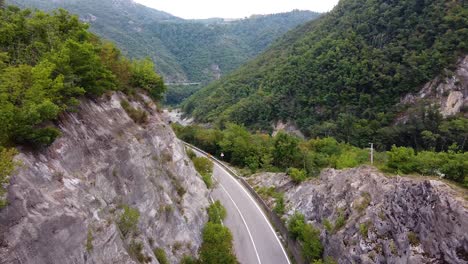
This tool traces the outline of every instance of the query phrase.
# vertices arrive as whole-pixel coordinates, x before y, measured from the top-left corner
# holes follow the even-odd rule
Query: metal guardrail
[[[271,210],[265,202],[250,185],[243,177],[241,177],[233,170],[228,166],[227,166],[221,161],[215,158],[210,154],[202,150],[197,147],[185,142],[181,140],[183,144],[198,151],[202,153],[222,167],[227,171],[246,188],[260,206],[262,210],[268,218],[268,219],[275,229],[278,234],[279,232],[280,239],[283,244],[284,248],[286,248],[289,254],[289,258],[293,258],[294,262],[298,264],[306,264],[301,252],[301,248],[298,242],[292,238],[287,229],[287,228],[281,218],[275,213]]]

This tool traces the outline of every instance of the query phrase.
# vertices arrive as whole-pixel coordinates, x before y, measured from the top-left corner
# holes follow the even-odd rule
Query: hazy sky
[[[232,18],[241,18],[249,16],[253,14],[267,14],[291,11],[292,9],[309,10],[323,12],[331,10],[339,0],[134,0],[137,2],[174,15],[180,17],[188,19],[195,18],[209,18],[213,17]]]

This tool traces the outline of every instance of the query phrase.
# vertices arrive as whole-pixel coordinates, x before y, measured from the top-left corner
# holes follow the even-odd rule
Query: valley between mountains
[[[466,1],[422,0],[393,1],[341,0],[327,13],[296,10],[272,15],[254,15],[240,19],[186,19],[127,0],[80,1],[46,0],[0,0],[0,264],[95,263],[220,264],[449,263],[468,263],[468,7]]]

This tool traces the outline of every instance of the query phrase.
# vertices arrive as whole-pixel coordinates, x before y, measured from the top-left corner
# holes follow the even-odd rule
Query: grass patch
[[[130,233],[138,231],[137,230],[137,226],[140,215],[139,211],[136,209],[132,208],[127,205],[123,205],[124,211],[119,220],[118,225],[118,226],[124,237],[127,237]]]
[[[414,246],[418,246],[420,243],[419,239],[416,233],[412,232],[411,230],[409,233],[408,231],[407,237],[410,244],[410,245]]]
[[[333,224],[329,219],[324,219],[322,223],[325,229],[330,233],[335,233],[343,227],[345,226],[346,222],[346,218],[343,211],[341,210],[339,210],[339,214],[337,218]]]
[[[366,223],[361,223],[359,226],[359,230],[361,235],[363,238],[367,238],[368,237],[369,225],[371,223],[367,222],[364,222]]]
[[[128,101],[124,100],[121,103],[122,108],[126,111],[129,116],[135,123],[140,124],[144,124],[148,122],[148,116],[146,111],[140,109],[136,109],[132,107]]]
[[[167,258],[166,253],[163,248],[157,248],[153,251],[156,258],[160,264],[169,264],[169,262]]]
[[[133,239],[130,245],[128,251],[130,255],[131,256],[136,259],[141,263],[147,263],[152,261],[151,257],[144,254],[143,253],[143,245],[141,242],[137,242],[134,240]]]
[[[18,164],[18,163],[13,160],[15,155],[18,153],[16,149],[8,149],[0,147],[0,209],[4,208],[8,204],[7,200],[2,198],[5,196],[6,190],[3,186],[9,183],[9,176],[14,172],[15,168]]]
[[[281,215],[283,215],[285,211],[284,193],[280,192],[277,192],[275,186],[270,186],[272,187],[264,187],[256,188],[256,192],[261,196],[263,200],[267,200],[269,198],[274,198],[275,202],[275,207],[274,205],[273,210],[276,214]]]
[[[88,230],[86,244],[86,248],[87,252],[91,252],[93,249],[93,240],[92,231],[90,227]]]
[[[360,213],[361,213],[370,205],[371,201],[371,195],[367,192],[365,192],[361,194],[361,197],[359,202],[355,203],[353,207]]]

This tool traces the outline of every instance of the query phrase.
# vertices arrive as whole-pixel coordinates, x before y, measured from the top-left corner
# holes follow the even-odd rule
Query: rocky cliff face
[[[401,101],[401,104],[411,106],[423,102],[428,102],[439,106],[441,114],[445,117],[452,116],[465,111],[468,106],[468,56],[463,56],[459,61],[453,73],[448,77],[444,77],[440,76],[424,85],[422,89],[418,93],[406,95]],[[398,122],[405,122],[407,118],[407,115],[402,116]],[[467,111],[463,115],[468,116]]]
[[[143,98],[138,102],[130,102],[134,107],[144,109],[149,113],[147,125],[137,125],[122,108],[120,102],[127,98],[119,93],[105,99],[83,102],[76,113],[65,114],[58,123],[63,134],[52,146],[40,151],[22,150],[17,158],[23,164],[12,178],[8,191],[9,205],[0,211],[0,263],[137,263],[143,258],[146,263],[158,263],[153,253],[154,248],[159,247],[165,250],[171,263],[177,263],[184,254],[195,255],[201,242],[201,231],[206,221],[207,189],[186,156],[184,148],[176,139],[171,129],[167,126],[148,99]],[[119,222],[126,206],[137,209],[140,215],[135,230],[125,236],[119,227]]]
[[[254,175],[249,181],[253,186],[260,187],[275,186],[277,190],[285,192],[288,215],[300,210],[313,225],[321,230],[321,239],[325,248],[325,255],[331,256],[341,263],[468,263],[468,202],[450,187],[441,181],[395,177],[389,178],[369,166],[341,171],[332,169],[325,170],[319,178],[297,185],[293,184],[287,175],[270,173]],[[327,231],[324,225],[327,218],[331,224]],[[342,226],[338,223],[340,217],[345,220]],[[269,203],[273,205],[274,201],[270,199]]]

